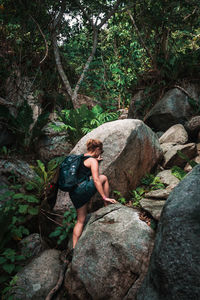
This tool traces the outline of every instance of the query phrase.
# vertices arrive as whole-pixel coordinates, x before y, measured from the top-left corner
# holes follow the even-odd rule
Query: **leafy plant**
[[[173,166],[171,170],[171,172],[174,176],[180,180],[182,180],[186,175],[187,174],[184,170],[177,166]]]
[[[112,192],[114,192],[114,194],[116,194],[118,198],[117,201],[124,205],[126,204],[126,200],[123,196],[122,198],[121,192],[120,192],[116,190]]]
[[[94,106],[91,110],[88,109],[86,105],[82,105],[80,108],[72,110],[62,110],[61,113],[57,113],[58,115],[58,119],[65,124],[57,126],[55,122],[50,125],[54,130],[59,132],[64,130],[68,131],[70,140],[73,144],[77,144],[76,143],[81,137],[95,128],[103,124],[104,123],[115,120],[118,118],[118,113],[105,111],[98,105]]]
[[[46,167],[45,164],[39,160],[37,160],[37,166],[32,166],[33,170],[35,171],[36,175],[33,180],[28,181],[26,185],[26,189],[29,191],[35,191],[36,194],[38,198],[43,199],[41,198],[45,197],[46,190],[48,186],[51,182],[58,171],[58,167],[62,162],[64,159],[64,157],[58,157],[53,159],[48,162],[48,163]]]
[[[144,188],[140,187],[137,187],[136,189],[132,191],[133,201],[133,206],[136,207],[140,207],[140,203],[139,202],[142,198],[142,197],[145,192]]]
[[[31,194],[26,194],[21,191],[22,187],[21,185],[17,185],[9,187],[5,185],[0,196],[0,200],[1,204],[0,209],[0,224],[1,228],[0,237],[0,264],[2,268],[3,272],[0,277],[0,283],[7,281],[10,277],[10,276],[18,271],[20,267],[20,262],[24,260],[26,257],[18,253],[16,243],[24,237],[22,236],[29,235],[29,230],[24,226],[29,218],[38,214],[39,206],[39,199]]]
[[[62,241],[66,239],[71,233],[74,227],[76,219],[76,211],[74,208],[70,208],[70,210],[69,210],[64,213],[64,217],[62,222],[62,226],[58,226],[52,233],[50,233],[49,237],[58,237],[57,243],[58,245],[62,243]]]
[[[9,283],[7,283],[5,288],[4,288],[2,292],[3,298],[1,299],[13,300],[14,298],[14,294],[16,290],[16,286],[15,289],[15,291],[13,291],[13,286],[15,286],[18,278],[15,274],[15,276],[13,276],[11,280],[10,279]],[[17,289],[21,289],[19,286]]]
[[[154,190],[161,189],[165,188],[165,185],[161,182],[160,178],[155,176],[152,174],[146,174],[144,178],[141,179],[141,183],[147,186],[149,186],[151,190]]]
[[[47,113],[42,113],[38,118],[36,122],[33,127],[31,127],[33,123],[33,113],[32,109],[26,100],[24,100],[24,102],[18,107],[17,108],[17,115],[15,116],[11,114],[8,108],[2,105],[0,105],[0,119],[2,120],[3,124],[7,126],[7,127],[16,137],[16,139],[17,145],[24,149],[29,149],[30,145],[37,140],[42,133],[42,129],[46,123],[47,123],[49,114]]]

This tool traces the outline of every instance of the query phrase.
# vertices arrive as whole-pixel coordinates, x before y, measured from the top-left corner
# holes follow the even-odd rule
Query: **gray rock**
[[[173,187],[177,185],[180,182],[178,178],[177,178],[172,174],[171,170],[164,170],[160,172],[156,175],[156,176],[160,178],[162,183],[169,186],[173,186]]]
[[[160,218],[161,213],[164,205],[165,204],[165,200],[159,200],[142,198],[140,201],[140,204],[142,208],[150,213],[154,219],[159,220]]]
[[[19,245],[22,255],[24,255],[30,258],[30,257],[34,258],[33,257],[38,255],[43,251],[46,246],[47,249],[47,247],[41,239],[40,235],[38,233],[34,233],[22,239],[19,243]]]
[[[67,271],[65,282],[65,286],[70,299],[73,295],[74,299],[96,299],[111,299],[115,300],[130,299],[134,299],[134,296],[146,271],[148,264],[148,258],[151,252],[151,248],[153,244],[154,234],[153,230],[144,222],[140,220],[137,210],[117,204],[105,207],[93,213],[75,249],[73,260],[71,265]]]
[[[161,199],[165,199],[165,201],[168,197],[171,191],[170,189],[159,189],[157,190],[153,190],[147,193],[145,193],[145,198]]]
[[[199,191],[200,181],[200,165],[198,165],[187,175],[173,191],[166,202],[162,212],[156,236],[155,244],[151,259],[147,275],[135,299],[140,300],[196,300],[200,299],[200,275],[199,252],[200,238],[199,234],[200,230],[200,195]]]
[[[36,174],[35,173],[33,169],[31,168],[29,164],[24,161],[20,160],[12,159],[12,161],[8,160],[0,160],[0,174],[5,174],[14,173],[15,175],[21,177],[19,178],[25,182],[28,180],[26,179],[30,180],[34,178]]]
[[[48,161],[56,157],[60,156],[64,156],[68,155],[72,148],[72,146],[69,142],[66,133],[64,135],[60,135],[54,136],[49,135],[43,136],[39,141],[36,147],[36,150],[39,155],[40,159],[43,161]]]
[[[52,288],[56,285],[61,267],[61,263],[59,259],[60,251],[53,249],[44,251],[39,257],[33,259],[29,264],[25,266],[23,270],[17,273],[17,281],[15,286],[13,287],[12,292],[14,292],[14,299],[19,300],[19,299],[28,300],[44,300]]]
[[[144,175],[151,170],[154,165],[158,162],[162,154],[162,153],[158,139],[153,131],[140,120],[127,119],[125,120],[121,120],[105,123],[83,137],[71,152],[77,154],[86,152],[86,144],[87,140],[93,138],[100,139],[103,143],[104,152],[103,157],[103,161],[100,166],[100,171],[107,175],[109,179],[111,190],[117,190],[124,196],[130,196],[129,191],[135,189]]]
[[[184,127],[180,124],[177,124],[171,127],[160,137],[159,141],[162,145],[162,143],[167,143],[171,142],[177,144],[183,144],[187,143],[188,139],[188,135]]]
[[[174,88],[174,89],[169,90],[159,102],[157,102],[147,115],[146,118],[145,123],[151,127],[156,131],[165,131],[172,126],[178,123],[183,124],[191,117],[193,112],[192,111],[191,107],[188,101],[188,96],[178,88]],[[194,86],[190,88],[194,90],[197,88]]]
[[[143,115],[142,117],[141,109],[143,111],[142,107],[144,106],[145,100],[146,95],[144,95],[144,90],[140,90],[134,95],[130,102],[128,113],[128,118],[135,119],[142,119]]]
[[[198,131],[199,133],[200,127],[200,116],[196,116],[192,117],[188,122],[186,122],[185,126],[188,131],[190,134],[191,135],[197,135]]]
[[[176,143],[168,142],[170,143],[165,143],[161,144],[161,148],[163,152],[164,155],[168,150],[169,150],[173,148],[173,146],[176,146]]]
[[[51,127],[51,124],[53,124],[59,127],[59,126],[63,126],[65,124],[62,122],[58,121],[54,121],[50,123],[49,123],[44,126],[42,130],[44,134],[45,135],[50,137],[57,136],[67,136],[67,134],[66,130],[64,130],[60,132],[59,132],[55,130]]]
[[[186,160],[178,155],[178,150],[180,151],[190,159],[194,157],[197,153],[196,144],[194,143],[188,143],[190,144],[182,145],[175,145],[164,154],[164,158],[163,167],[165,168],[169,168],[175,165],[180,167],[184,167],[186,164]]]

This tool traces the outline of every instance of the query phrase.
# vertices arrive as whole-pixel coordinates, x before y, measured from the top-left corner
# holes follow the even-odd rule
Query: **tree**
[[[92,28],[93,34],[93,44],[91,53],[89,56],[81,74],[76,84],[74,89],[72,89],[68,79],[66,75],[62,66],[59,50],[56,37],[57,35],[57,28],[60,24],[62,20],[65,10],[66,2],[63,0],[60,11],[56,18],[54,19],[53,26],[52,40],[53,40],[54,53],[57,67],[65,87],[68,93],[71,98],[74,108],[78,107],[77,106],[77,95],[81,84],[92,60],[95,54],[97,46],[98,39],[98,35],[99,31],[108,20],[112,16],[119,6],[122,1],[118,0],[111,6],[109,13],[108,13],[102,17],[103,11],[98,15],[92,14],[92,13],[88,5],[87,6],[77,0],[75,1],[77,5],[80,10],[78,12],[82,14],[83,18],[84,18],[88,21]]]

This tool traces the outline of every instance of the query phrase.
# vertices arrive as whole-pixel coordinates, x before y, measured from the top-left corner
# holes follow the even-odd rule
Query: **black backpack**
[[[79,155],[72,154],[70,155],[69,155],[65,158],[60,167],[58,182],[58,188],[63,191],[68,192],[72,191],[77,185],[78,181],[78,172],[80,165],[81,162],[84,155],[83,154]]]

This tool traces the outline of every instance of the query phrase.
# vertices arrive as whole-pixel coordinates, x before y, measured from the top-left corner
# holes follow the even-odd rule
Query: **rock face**
[[[158,139],[151,129],[139,120],[128,119],[124,120],[119,120],[103,124],[89,133],[81,139],[71,152],[77,154],[86,152],[86,144],[87,140],[92,138],[99,139],[103,142],[104,153],[103,157],[104,159],[101,165],[101,172],[108,176],[112,192],[114,190],[120,191],[123,196],[127,196],[129,195],[128,191],[135,189],[142,177],[151,170],[161,157],[162,153]]]
[[[128,118],[134,119],[138,119],[142,118],[142,113],[141,111],[144,106],[145,100],[146,95],[144,94],[144,90],[140,90],[135,94],[131,100],[129,107],[128,116]],[[138,110],[138,103],[140,106],[140,110]]]
[[[30,300],[44,300],[52,288],[56,285],[61,267],[61,263],[59,257],[60,251],[54,249],[50,249],[45,251],[38,257],[34,259],[27,265],[26,265],[24,269],[17,274],[17,283],[13,288],[13,292],[15,291],[14,295],[14,299],[19,300],[17,299]]]
[[[72,147],[68,140],[68,136],[66,132],[59,132],[59,133],[55,131],[47,125],[43,130],[44,134],[40,139],[36,147],[36,151],[39,155],[42,161],[48,161],[56,157],[61,156],[66,156],[71,151]],[[59,126],[63,124],[64,123],[58,122],[53,122],[58,126]]]
[[[180,182],[179,179],[172,174],[171,170],[164,170],[160,172],[156,176],[160,178],[162,183],[168,186],[172,186],[175,187]]]
[[[199,250],[200,240],[199,236],[200,228],[199,216],[200,208],[200,195],[199,191],[200,181],[200,164],[193,169],[191,173],[187,175],[173,191],[170,195],[163,209],[157,232],[154,249],[151,258],[147,275],[140,289],[137,294],[137,300],[184,300],[196,300],[200,299],[200,277]]]
[[[190,144],[180,145],[176,145],[172,147],[165,153],[164,154],[164,158],[163,167],[167,169],[168,168],[170,168],[175,165],[180,167],[184,167],[186,163],[185,159],[181,157],[178,153],[178,151],[182,151],[180,152],[185,155],[190,159],[194,158],[196,156],[197,152],[196,144],[194,143],[188,143]]]
[[[20,160],[15,160],[13,159],[12,161],[6,160],[0,160],[0,174],[6,174],[13,173],[20,177],[21,180],[25,182],[28,180],[26,179],[30,180],[33,179],[36,174],[35,173],[31,168],[27,162]]]
[[[192,115],[192,110],[190,105],[188,101],[188,96],[178,88],[174,88],[174,89],[169,90],[159,102],[157,102],[147,115],[145,122],[148,125],[156,131],[165,131],[170,127],[178,123],[184,124]]]
[[[197,136],[200,131],[200,116],[196,116],[192,117],[187,123],[186,121],[185,127],[189,133],[191,137],[192,136],[194,139]]]
[[[142,208],[150,213],[154,219],[159,220],[160,218],[161,213],[164,205],[165,204],[165,200],[149,199],[143,198],[140,200],[140,204]]]
[[[184,127],[180,124],[177,124],[171,127],[160,137],[159,141],[161,144],[164,143],[170,143],[183,144],[187,143],[188,139],[188,135]]]
[[[76,247],[73,258],[72,263],[67,271],[65,282],[65,286],[68,293],[69,299],[85,300],[92,299],[111,299],[115,300],[130,299],[134,299],[135,293],[144,277],[148,264],[149,258],[153,244],[154,234],[153,230],[144,222],[139,219],[137,210],[117,204],[105,207],[93,213]]]

